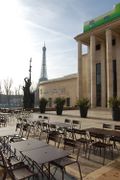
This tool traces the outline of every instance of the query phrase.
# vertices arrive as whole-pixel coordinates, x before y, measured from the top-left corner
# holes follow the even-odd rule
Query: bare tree
[[[36,90],[37,84],[38,83],[32,82],[31,89],[30,87],[31,92],[34,92]]]
[[[7,97],[8,105],[10,105],[10,101],[11,89],[13,83],[12,79],[7,79],[5,80],[4,81],[4,87],[5,93]]]
[[[17,95],[22,95],[23,93],[23,88],[20,84],[17,88],[15,86],[14,94]]]
[[[16,87],[14,90],[14,94],[17,95],[18,95],[18,91]]]
[[[2,94],[2,86],[0,81],[0,94]]]
[[[22,87],[20,84],[18,87],[18,95],[22,94],[21,93]]]
[[[0,104],[1,102],[2,90],[2,86],[0,81]]]

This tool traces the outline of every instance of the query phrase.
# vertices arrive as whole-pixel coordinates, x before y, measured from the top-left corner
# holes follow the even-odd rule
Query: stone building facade
[[[115,96],[120,96],[120,4],[117,4],[114,9],[114,10],[107,13],[95,19],[88,22],[87,22],[89,25],[89,29],[81,34],[76,36],[75,38],[78,44],[78,83],[77,87],[78,89],[77,93],[77,97],[80,98],[84,96],[84,95],[90,98],[92,107],[100,106],[101,107],[107,107],[108,105],[109,98]],[[87,58],[87,65],[88,63],[86,70],[88,81],[86,94],[83,93],[85,92],[84,85],[84,67],[83,69],[84,64],[84,60],[82,54],[82,44],[86,45],[88,50],[86,60]],[[102,20],[104,19],[103,23],[100,24],[101,19]],[[93,27],[96,22],[96,27],[91,28]],[[117,15],[115,14],[116,10],[117,8]],[[106,20],[107,19],[110,21],[106,22]],[[112,18],[113,16],[114,14],[114,18]]]
[[[115,6],[113,10],[105,14],[87,22],[85,22],[84,26],[83,33],[76,36],[75,39],[78,45],[78,73],[75,75],[68,76],[58,79],[54,80],[50,80],[45,82],[40,83],[39,94],[39,98],[44,96],[49,99],[53,106],[53,101],[55,97],[61,96],[66,98],[67,105],[75,106],[76,100],[83,97],[88,97],[91,103],[91,107],[109,107],[108,102],[110,97],[116,96],[120,97],[120,3]],[[82,49],[82,45],[85,45],[87,48],[87,54],[83,54]]]
[[[75,106],[76,102],[76,100],[77,96],[76,98],[77,91],[76,93],[77,87],[77,74],[74,74],[70,75],[55,79],[46,81],[40,83],[39,91],[39,95],[40,99],[42,97],[46,97],[44,98],[48,99],[49,103],[48,102],[48,107],[54,107],[55,105],[54,106],[54,101],[56,97],[61,97],[65,98],[65,105],[66,107],[70,107]]]

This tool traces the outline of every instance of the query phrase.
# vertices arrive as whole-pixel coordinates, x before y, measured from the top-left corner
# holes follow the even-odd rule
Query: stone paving
[[[83,177],[84,180],[116,180],[120,179],[120,156],[119,156],[116,151],[116,155],[115,160],[109,160],[107,159],[105,164],[104,166],[98,162],[101,160],[99,158],[97,163],[97,158],[93,156],[92,159],[92,160],[88,160],[81,155],[80,156],[79,160],[80,160]],[[102,127],[102,124],[105,123],[109,123],[113,125],[120,125],[120,121],[113,121],[111,111],[107,110],[93,109],[94,110],[89,110],[87,118],[80,118],[80,114],[79,110],[65,111],[63,111],[63,113],[62,117],[59,117],[59,119],[64,120],[66,117],[72,119],[76,119],[80,120],[82,129],[89,127]],[[57,120],[58,118],[56,115],[56,112],[46,112],[50,117],[50,119],[54,119]],[[76,172],[72,172],[77,175],[77,171],[76,167],[73,167],[71,171],[75,171]],[[93,160],[94,158],[95,160],[94,162]]]
[[[105,165],[103,166],[101,162],[102,162],[102,158],[94,157],[94,155],[92,155],[90,160],[86,159],[83,151],[82,153],[81,151],[79,159],[81,166],[83,177],[84,180],[108,180],[115,180],[120,179],[120,171],[119,173],[120,167],[120,158],[116,151],[116,156],[114,161],[108,158],[108,160],[106,157]],[[89,110],[88,117],[86,118],[80,118],[79,110],[65,111],[64,111],[62,116],[57,116],[55,111],[48,111],[42,116],[46,115],[50,117],[48,118],[53,121],[61,121],[63,122],[65,118],[74,119],[80,120],[82,129],[89,127],[102,127],[102,125],[105,121],[105,123],[110,123],[114,125],[120,125],[120,122],[118,121],[113,121],[112,118],[111,113],[110,111],[96,109],[94,110]],[[76,165],[73,165],[69,167],[67,171],[68,173],[70,173],[65,176],[65,180],[75,180],[79,179],[79,176],[78,171]],[[8,128],[10,125],[11,130],[14,131],[15,129],[15,118],[11,119],[8,125]],[[35,120],[37,120],[40,113],[33,113],[31,118]],[[59,170],[56,175],[56,179],[59,180],[61,180],[61,173]]]

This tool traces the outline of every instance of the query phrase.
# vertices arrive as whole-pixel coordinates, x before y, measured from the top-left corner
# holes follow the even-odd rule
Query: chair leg
[[[90,159],[91,147],[90,145],[88,155],[88,161]]]
[[[65,171],[63,167],[62,172],[62,180],[64,180],[64,171]]]
[[[41,138],[42,130],[39,135],[39,141]]]
[[[4,173],[3,180],[6,180],[7,174],[6,170]]]
[[[78,167],[80,176],[80,180],[82,180],[82,174],[80,164],[81,163],[77,162]]]
[[[88,144],[87,142],[85,145],[85,157],[87,157]]]
[[[103,166],[105,162],[106,149],[107,148],[104,148],[103,161]]]
[[[111,155],[113,161],[114,158],[113,149],[113,145],[111,148]]]

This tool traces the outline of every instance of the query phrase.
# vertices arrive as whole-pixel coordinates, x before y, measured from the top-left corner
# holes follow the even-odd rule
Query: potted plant
[[[47,102],[48,104],[48,100],[46,98],[42,97],[39,101],[39,105],[40,111],[41,113],[45,113]]]
[[[81,117],[87,118],[85,117],[87,117],[87,113],[90,106],[90,102],[88,98],[82,98],[78,100],[77,101],[77,106],[78,106],[80,110],[80,113]]]
[[[120,98],[118,97],[111,97],[109,100],[109,105],[112,109],[112,119],[118,121],[120,120]]]
[[[63,108],[65,103],[65,99],[60,97],[57,97],[54,102],[56,110],[57,115],[62,115]]]

